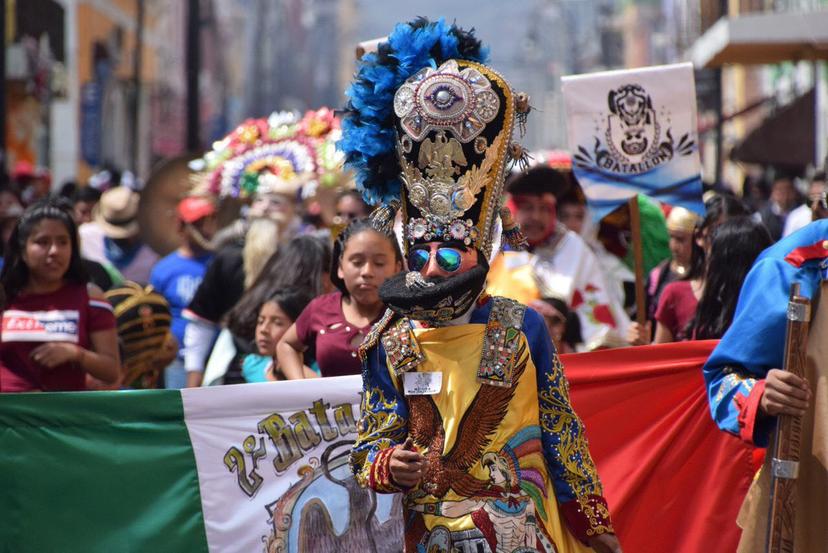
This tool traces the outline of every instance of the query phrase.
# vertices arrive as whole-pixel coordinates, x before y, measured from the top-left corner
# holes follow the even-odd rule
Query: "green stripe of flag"
[[[177,390],[162,391],[95,392],[26,394],[0,394],[0,551],[19,553],[84,552],[208,552],[195,459],[184,419],[181,396]]]

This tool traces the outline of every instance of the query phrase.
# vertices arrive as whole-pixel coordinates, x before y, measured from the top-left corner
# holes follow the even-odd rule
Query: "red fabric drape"
[[[585,423],[591,451],[598,467],[617,532],[625,553],[733,553],[741,532],[734,521],[754,474],[751,446],[718,429],[710,415],[701,369],[717,341],[697,341],[609,350],[560,356],[571,385],[571,397],[574,407]]]

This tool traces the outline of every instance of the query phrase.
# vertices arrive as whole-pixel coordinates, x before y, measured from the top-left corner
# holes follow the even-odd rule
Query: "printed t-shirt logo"
[[[80,314],[78,310],[21,311],[17,310],[4,311],[2,318],[2,332],[0,339],[3,343],[18,342],[38,342],[57,341],[78,343],[79,339],[78,335]]]

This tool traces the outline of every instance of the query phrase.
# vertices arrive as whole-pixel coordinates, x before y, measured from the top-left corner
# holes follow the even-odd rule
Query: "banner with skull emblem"
[[[605,216],[638,193],[675,206],[682,206],[699,213],[704,214],[698,145],[695,89],[692,63],[679,64],[564,77],[562,87],[566,109],[569,141],[573,159],[573,171],[583,189],[596,220]]]

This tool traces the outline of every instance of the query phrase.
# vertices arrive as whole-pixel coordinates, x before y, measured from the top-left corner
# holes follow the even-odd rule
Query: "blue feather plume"
[[[471,30],[466,32],[453,24],[449,25],[442,19],[432,22],[424,18],[419,18],[409,23],[398,24],[387,40],[379,45],[377,52],[365,55],[359,63],[355,79],[346,92],[349,99],[342,125],[343,135],[337,146],[345,155],[347,166],[354,170],[358,189],[369,204],[376,205],[399,199],[401,186],[399,162],[396,157],[393,100],[396,90],[410,77],[425,67],[437,67],[450,59],[459,59],[485,63],[488,59],[488,48],[484,48]]]

